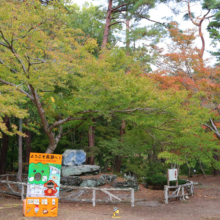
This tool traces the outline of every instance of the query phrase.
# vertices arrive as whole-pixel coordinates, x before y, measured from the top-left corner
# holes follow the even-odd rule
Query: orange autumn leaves
[[[194,30],[189,30],[185,32],[180,31],[177,24],[173,23],[172,28],[168,29],[172,40],[172,44],[168,46],[168,51],[164,54],[160,54],[160,57],[156,63],[158,69],[151,74],[151,77],[155,79],[160,85],[161,89],[165,89],[172,88],[175,90],[186,90],[194,92],[204,92],[207,99],[216,99],[219,94],[220,88],[219,84],[220,68],[219,66],[213,67],[208,65],[209,60],[205,60],[200,57],[200,50],[193,44],[196,38]]]

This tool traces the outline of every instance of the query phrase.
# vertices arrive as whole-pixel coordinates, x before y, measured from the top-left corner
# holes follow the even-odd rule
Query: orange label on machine
[[[55,217],[57,216],[58,206],[58,198],[54,198],[30,197],[26,199],[26,205],[25,216],[28,217],[34,217],[32,216],[41,217]]]
[[[62,156],[63,155],[48,154],[30,153],[30,160],[28,176],[26,203],[25,211],[25,216],[28,217],[34,216],[39,217],[48,216],[52,217],[53,216],[57,216],[60,179]]]

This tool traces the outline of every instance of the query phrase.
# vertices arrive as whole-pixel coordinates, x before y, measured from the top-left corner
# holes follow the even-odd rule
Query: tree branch
[[[54,128],[65,123],[69,121],[78,120],[87,120],[84,118],[73,118],[73,116],[68,116],[67,118],[60,120],[56,122],[48,128],[49,132],[51,132],[53,128]]]
[[[11,45],[10,44],[6,38],[5,38],[3,33],[1,29],[0,32],[0,33],[3,39],[8,45],[9,46],[5,45],[1,45],[6,47],[9,48],[10,48]],[[3,42],[3,44],[4,44],[4,43]]]
[[[191,14],[190,3],[190,1],[188,1],[188,12],[190,19],[194,25],[199,26],[199,24],[195,22],[194,21]]]
[[[9,48],[7,45],[1,42],[0,41],[0,45],[5,46],[3,47]]]
[[[56,137],[55,140],[57,144],[62,137],[63,127],[63,126],[60,125],[59,128],[59,133]]]
[[[125,3],[112,9],[112,12],[115,12],[117,9],[127,5],[127,3]]]
[[[147,20],[161,25],[166,26],[165,24],[154,20],[148,18],[142,15],[138,14],[135,14],[141,18],[143,18]]]
[[[12,71],[13,73],[17,73],[17,70],[13,69],[8,65],[4,63],[4,61],[0,59],[0,64],[2,64],[9,68],[11,72]]]
[[[65,136],[74,131],[82,125],[85,121],[82,121],[81,123],[74,128],[63,134],[62,133],[62,137]]]
[[[36,92],[33,87],[34,86],[30,85],[30,89],[32,94],[34,98],[34,99],[37,109],[39,116],[40,116],[43,127],[49,138],[51,138],[48,136],[52,136],[51,131],[47,128],[49,127],[45,114],[45,112],[37,96]]]
[[[116,22],[115,22],[109,25],[109,27],[110,27],[116,24],[120,23],[124,23],[124,21],[118,21]]]
[[[0,83],[1,82],[4,84],[9,85],[15,87],[16,87],[17,90],[24,94],[32,101],[34,101],[34,97],[33,97],[22,89],[18,88],[18,85],[8,82],[4,80],[0,79]]]
[[[213,127],[218,138],[220,137],[220,134],[212,119],[210,119],[210,121],[212,125],[212,127]]]
[[[207,124],[202,124],[204,125],[210,129],[210,130],[215,132],[215,131],[212,127]]]

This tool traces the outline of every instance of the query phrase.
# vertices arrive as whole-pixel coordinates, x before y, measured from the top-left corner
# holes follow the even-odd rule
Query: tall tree
[[[0,6],[0,18],[2,22],[0,29],[0,45],[1,49],[0,54],[4,58],[0,78],[0,82],[8,88],[13,88],[27,97],[35,106],[39,115],[43,129],[49,140],[49,145],[45,153],[53,153],[60,139],[73,129],[63,131],[69,127],[64,125],[71,121],[79,121],[77,126],[89,118],[103,115],[109,119],[115,114],[128,114],[139,112],[161,112],[160,108],[164,104],[162,99],[158,100],[159,106],[145,102],[143,97],[146,97],[146,93],[152,93],[153,97],[160,92],[152,85],[149,79],[142,79],[136,78],[136,74],[140,73],[141,69],[136,61],[132,57],[128,58],[121,49],[108,50],[102,60],[93,56],[93,52],[97,45],[95,40],[85,37],[81,30],[74,30],[67,27],[69,17],[62,3],[54,1],[50,3],[51,7],[42,7],[40,3],[31,1],[21,2],[14,4],[13,2],[3,1]],[[124,75],[125,68],[129,64],[131,68],[129,76]],[[173,99],[169,94],[166,99]]]
[[[180,31],[176,23],[171,23],[170,34],[174,44],[169,45],[169,51],[161,56],[161,59],[157,61],[158,70],[151,76],[160,83],[162,89],[172,88],[176,90],[187,90],[191,95],[196,94],[198,95],[198,101],[202,107],[203,106],[213,111],[218,105],[215,104],[219,102],[219,82],[218,80],[220,72],[219,66],[214,68],[208,65],[207,61],[203,60],[201,57],[200,50],[194,46],[194,41],[196,38],[195,30],[188,30],[184,32]],[[178,159],[185,160],[189,164],[196,161],[203,162],[211,159],[214,168],[219,168],[219,163],[213,162],[212,155],[216,158],[217,154],[216,150],[219,149],[218,145],[215,140],[213,140],[212,134],[207,134],[202,138],[198,133],[194,133],[194,142],[198,141],[197,145],[199,148],[199,153],[197,156],[191,144],[185,149],[181,143],[181,142],[185,144],[179,136],[179,141],[175,142],[179,145],[178,151],[172,150],[171,154],[167,152],[162,154],[171,159],[178,161]],[[209,155],[202,153],[202,147],[209,151]],[[209,121],[214,124],[211,118],[216,117],[216,113],[211,115]],[[175,156],[171,157],[173,152],[177,152]],[[203,140],[203,144],[199,141]],[[211,126],[207,125],[205,126],[209,127]],[[202,130],[202,123],[201,125],[200,124]],[[192,147],[191,150],[188,149]],[[199,142],[200,148],[198,145]],[[173,148],[169,149],[169,151]]]
[[[8,135],[5,133],[3,133],[2,138],[1,148],[0,155],[0,174],[5,174],[6,172],[6,168],[7,154],[9,142],[9,135]],[[6,116],[5,115],[3,122],[7,128],[8,132],[10,128],[10,118]]]
[[[215,47],[216,47],[217,51],[213,52],[213,54],[217,57],[218,63],[220,60],[220,50],[218,46],[218,42],[220,41],[220,30],[219,32],[220,26],[220,9],[219,11],[220,6],[220,2],[218,1],[204,1],[203,7],[209,10],[214,10],[215,12],[215,13],[212,20],[209,24],[208,26],[208,30],[210,34],[211,39],[213,40],[212,42]]]
[[[18,137],[18,170],[17,177],[18,181],[22,181],[22,161],[23,163],[22,156],[22,137],[20,134]],[[22,134],[22,119],[19,119],[19,130]]]
[[[107,9],[105,26],[103,39],[102,42],[102,49],[105,49],[108,42],[109,35],[111,27],[118,24],[123,23],[127,24],[126,23],[126,18],[127,13],[130,13],[129,17],[138,17],[140,20],[143,16],[147,17],[148,15],[149,10],[155,6],[155,0],[140,0],[136,1],[130,0],[108,0],[108,5]]]

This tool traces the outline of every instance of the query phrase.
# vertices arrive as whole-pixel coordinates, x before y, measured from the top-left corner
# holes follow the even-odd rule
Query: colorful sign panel
[[[33,153],[30,153],[29,168],[28,176],[27,191],[25,212],[25,216],[28,217],[34,216],[39,217],[48,217],[57,216],[58,206],[59,189],[60,183],[61,166],[62,160],[62,155]]]

